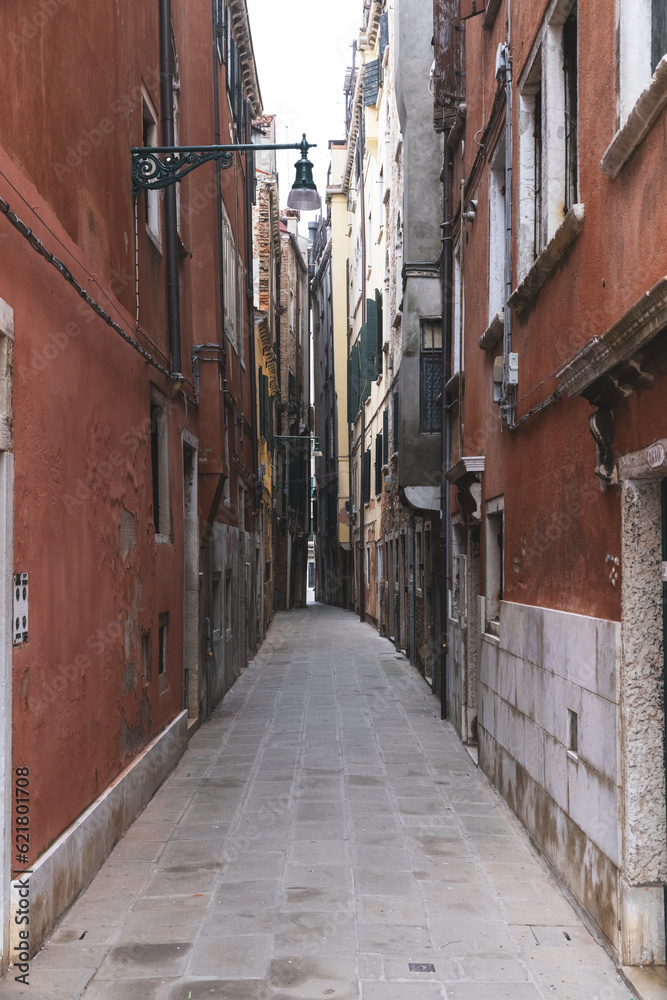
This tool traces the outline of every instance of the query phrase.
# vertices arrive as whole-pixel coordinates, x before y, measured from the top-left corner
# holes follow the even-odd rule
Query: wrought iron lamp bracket
[[[131,149],[131,174],[133,195],[137,195],[143,190],[158,190],[175,183],[180,183],[185,176],[204,163],[216,161],[221,169],[226,169],[232,166],[235,153],[256,152],[284,150],[300,150],[303,159],[307,159],[308,150],[315,145],[308,143],[304,134],[301,143],[285,144],[239,144],[212,146],[138,147]]]

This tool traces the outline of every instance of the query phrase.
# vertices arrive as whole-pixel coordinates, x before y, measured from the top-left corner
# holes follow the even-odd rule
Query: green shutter
[[[372,299],[367,299],[367,326],[369,369],[370,381],[376,381],[380,372],[378,352],[378,317],[377,298]]]
[[[370,396],[371,386],[377,378],[377,374],[375,362],[376,343],[375,324],[375,309],[373,304],[373,315],[371,319],[372,326],[367,322],[361,329],[359,339],[361,347],[361,401],[365,400]],[[368,305],[372,300],[367,300]]]
[[[378,376],[382,373],[383,367],[383,350],[384,328],[383,303],[383,296],[381,290],[375,289],[376,324],[377,328],[376,368]]]
[[[362,455],[361,483],[362,503],[370,503],[370,489],[371,467],[371,453],[369,448]]]
[[[383,432],[382,436],[383,444],[383,464],[388,466],[389,452],[389,413],[388,408],[385,408],[383,414]]]
[[[364,64],[363,95],[363,104],[367,107],[376,105],[381,82],[381,64],[379,59]]]
[[[359,348],[358,343],[355,343],[351,349],[348,361],[347,412],[347,417],[348,423],[354,423],[359,409],[360,395]]]

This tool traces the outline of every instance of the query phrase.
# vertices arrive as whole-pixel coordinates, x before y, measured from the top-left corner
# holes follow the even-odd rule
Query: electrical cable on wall
[[[14,228],[25,238],[32,248],[59,272],[65,281],[69,283],[77,293],[101,319],[142,356],[144,360],[166,376],[170,377],[170,371],[158,362],[99,305],[81,285],[63,261],[50,252],[27,225],[15,214],[9,205],[4,199],[0,198],[0,211]]]
[[[62,241],[59,237],[38,214],[36,210],[5,174],[0,169],[0,175],[7,183],[31,212],[36,216],[47,231],[85,273],[88,279],[95,283],[115,313],[122,321],[123,315],[98,280],[96,275],[91,272]],[[142,336],[149,342],[156,352],[166,359],[167,356],[156,343],[155,344],[145,330],[141,330]],[[138,275],[135,274],[135,280],[138,284]],[[30,228],[24,223],[26,229]]]

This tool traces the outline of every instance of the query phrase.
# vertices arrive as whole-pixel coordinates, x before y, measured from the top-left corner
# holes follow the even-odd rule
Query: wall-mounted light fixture
[[[204,146],[136,147],[131,149],[132,163],[131,167],[132,193],[137,196],[142,190],[162,189],[180,181],[189,173],[204,163],[214,161],[223,169],[231,168],[235,152],[253,152],[298,149],[302,155],[295,165],[297,170],[295,182],[287,201],[288,207],[308,211],[318,210],[322,203],[312,176],[312,164],[308,159],[308,150],[317,144],[308,144],[305,133],[300,144],[239,144]]]

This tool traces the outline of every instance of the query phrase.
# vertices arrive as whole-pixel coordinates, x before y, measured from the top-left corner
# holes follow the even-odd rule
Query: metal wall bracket
[[[300,151],[303,159],[307,158],[308,150],[316,145],[308,143],[304,134],[301,143],[285,144],[269,144],[259,143],[202,146],[135,147],[131,149],[131,174],[133,195],[137,195],[143,190],[154,190],[164,188],[180,181],[193,170],[205,163],[216,161],[222,170],[231,167],[236,153],[258,152],[295,149]]]

